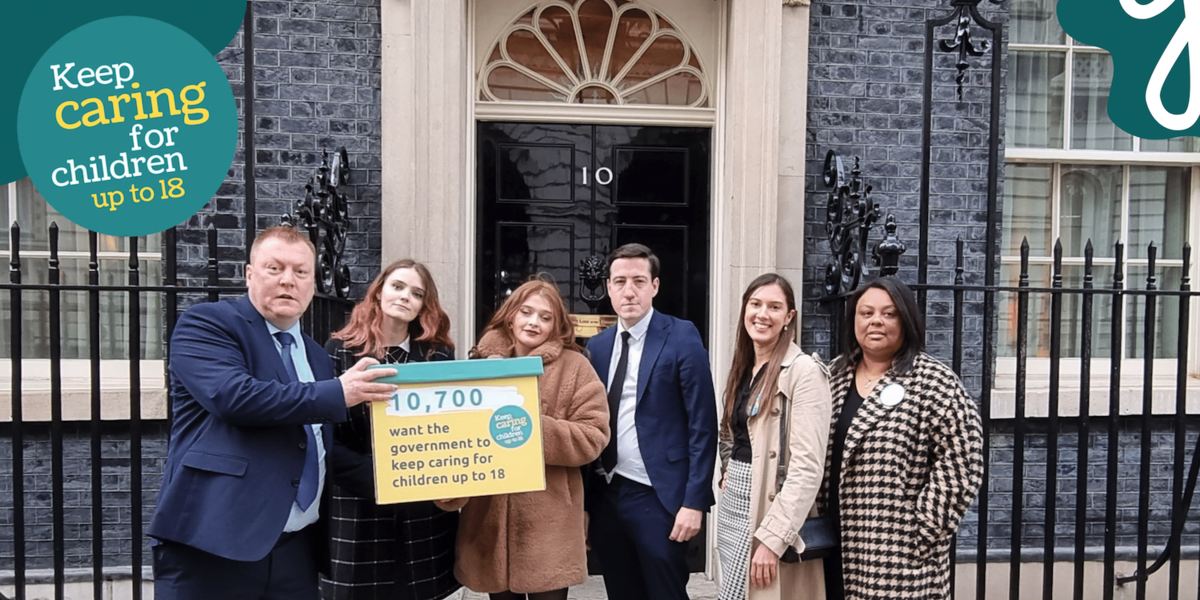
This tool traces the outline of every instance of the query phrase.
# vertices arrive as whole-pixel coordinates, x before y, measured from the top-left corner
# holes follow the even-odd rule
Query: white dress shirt
[[[288,532],[298,531],[318,520],[320,503],[326,472],[325,449],[323,443],[321,424],[311,424],[317,445],[317,454],[319,463],[317,496],[307,510],[300,510],[298,503],[293,502],[290,514],[283,531]],[[314,382],[315,378],[308,360],[299,322],[287,330],[281,330],[269,322],[265,321],[277,351],[282,353],[282,346],[275,334],[284,331],[292,335],[295,342],[291,346],[290,354],[299,382]]]
[[[639,368],[650,322],[654,312],[653,308],[637,323],[626,330],[622,321],[618,320],[613,351],[608,371],[609,389],[615,384],[612,380],[620,357],[622,332],[628,331],[630,335],[625,380],[622,386],[617,421],[617,430],[611,434],[617,436],[617,464],[613,472],[606,475],[610,482],[614,473],[648,486],[652,485],[640,451],[635,419],[636,411]]]

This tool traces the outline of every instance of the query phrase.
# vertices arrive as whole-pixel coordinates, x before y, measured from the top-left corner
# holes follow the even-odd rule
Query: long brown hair
[[[559,339],[565,349],[580,351],[581,349],[575,342],[574,329],[556,284],[540,279],[534,279],[523,284],[513,292],[491,318],[478,338],[483,339],[490,331],[500,331],[508,340],[512,338],[511,326],[520,307],[532,296],[539,295],[546,299],[550,305],[554,316],[554,322],[550,332],[550,339]]]
[[[724,393],[724,407],[721,428],[726,433],[732,433],[731,424],[740,380],[746,369],[753,364],[755,356],[754,346],[745,327],[746,307],[751,297],[758,289],[771,285],[778,285],[785,295],[788,313],[792,317],[785,322],[775,346],[758,382],[751,391],[751,399],[755,398],[758,394],[764,394],[768,399],[766,405],[761,405],[759,414],[763,414],[774,398],[783,359],[791,342],[795,340],[798,325],[795,313],[796,308],[795,295],[791,284],[782,276],[776,273],[768,273],[760,276],[751,282],[742,296],[734,354]]]
[[[421,263],[406,258],[391,263],[381,271],[368,287],[365,297],[352,310],[349,321],[342,329],[332,334],[333,338],[343,340],[347,349],[354,349],[359,357],[369,356],[378,359],[382,359],[386,351],[383,328],[383,315],[381,305],[381,292],[386,279],[398,269],[407,268],[415,270],[421,278],[425,291],[422,308],[417,319],[408,324],[410,339],[420,342],[429,342],[428,353],[432,352],[443,346],[453,352],[454,345],[450,337],[450,319],[440,304],[437,287],[428,268]]]

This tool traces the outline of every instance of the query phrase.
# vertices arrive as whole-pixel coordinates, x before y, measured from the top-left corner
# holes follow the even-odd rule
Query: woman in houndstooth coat
[[[840,530],[841,551],[825,560],[827,596],[830,600],[895,599],[941,600],[950,597],[951,539],[980,486],[983,465],[981,425],[977,408],[951,369],[924,352],[924,323],[911,290],[894,277],[880,277],[862,287],[848,300],[843,354],[834,362],[830,385],[834,403],[826,464],[827,475],[818,499],[818,511],[829,515]]]

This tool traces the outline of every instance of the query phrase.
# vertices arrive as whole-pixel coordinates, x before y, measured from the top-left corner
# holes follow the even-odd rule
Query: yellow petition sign
[[[385,504],[545,490],[545,473],[537,377],[543,371],[540,356],[513,359],[450,361],[386,366],[398,369],[397,377],[379,380],[397,383],[400,388],[390,402],[377,402],[371,406],[377,504]]]

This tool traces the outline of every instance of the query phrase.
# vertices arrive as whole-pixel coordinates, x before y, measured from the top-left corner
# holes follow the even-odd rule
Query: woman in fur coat
[[[825,559],[827,593],[830,600],[897,599],[942,600],[949,597],[951,558],[949,554],[951,539],[980,486],[983,465],[981,424],[977,408],[951,369],[923,352],[925,336],[923,319],[911,290],[894,277],[880,277],[863,286],[848,300],[843,354],[834,362],[830,385],[834,402],[825,482],[818,500],[819,509],[840,525],[841,552]]]
[[[567,588],[587,580],[582,467],[598,458],[609,437],[608,407],[604,388],[591,365],[574,342],[573,329],[558,290],[553,284],[536,280],[525,283],[514,292],[490,320],[471,356],[495,358],[541,356],[545,370],[539,381],[546,479],[545,491],[442,501],[438,505],[450,511],[462,506],[457,542],[455,574],[460,582],[472,590],[489,593],[491,600],[567,600]]]

